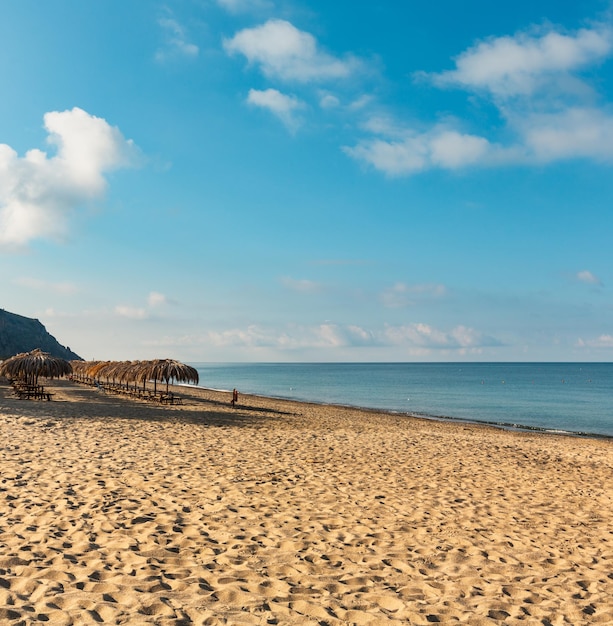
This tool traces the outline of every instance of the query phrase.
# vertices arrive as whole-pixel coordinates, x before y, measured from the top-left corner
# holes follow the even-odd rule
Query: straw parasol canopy
[[[175,360],[169,359],[161,359],[144,363],[142,368],[139,373],[139,378],[144,379],[153,380],[155,385],[157,381],[166,382],[166,391],[168,391],[169,380],[173,380],[177,382],[190,383],[198,384],[199,380],[199,376],[197,370],[192,367]]]
[[[73,362],[73,370],[76,376],[91,382],[104,380],[113,384],[121,383],[128,387],[133,383],[136,389],[137,383],[142,383],[145,389],[147,381],[153,381],[155,391],[158,381],[166,382],[166,392],[171,381],[196,384],[200,381],[197,370],[176,360],[168,359],[158,359],[145,361],[91,361],[87,362],[79,361]]]
[[[50,378],[58,378],[68,374],[72,373],[72,365],[67,361],[44,352],[39,349],[33,351],[16,355],[4,361],[0,365],[0,374],[12,378],[22,379],[31,384],[36,384],[39,376]]]

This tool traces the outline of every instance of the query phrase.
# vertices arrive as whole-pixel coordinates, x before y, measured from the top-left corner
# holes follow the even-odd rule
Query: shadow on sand
[[[12,389],[6,380],[0,380],[0,411],[34,418],[49,419],[120,419],[146,421],[164,421],[192,423],[214,426],[252,426],[263,423],[275,418],[297,416],[298,414],[280,410],[269,406],[251,406],[247,404],[241,404],[231,407],[228,402],[221,399],[206,397],[207,392],[183,386],[173,388],[174,392],[182,398],[184,404],[169,406],[148,402],[128,396],[119,395],[72,381],[60,379],[46,382],[44,386],[54,393],[52,402],[42,401],[20,400],[14,396]]]

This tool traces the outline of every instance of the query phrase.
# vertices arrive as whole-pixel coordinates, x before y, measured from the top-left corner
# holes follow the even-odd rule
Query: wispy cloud
[[[116,315],[130,319],[141,320],[148,318],[148,314],[145,308],[132,307],[127,305],[117,305],[114,310]]]
[[[165,305],[169,303],[168,299],[163,293],[153,291],[149,293],[147,300],[149,307],[157,307]]]
[[[338,97],[332,94],[328,93],[323,93],[320,97],[319,104],[322,109],[334,109],[339,107],[341,103]]]
[[[50,282],[30,277],[21,277],[16,279],[12,282],[17,285],[23,286],[34,290],[52,292],[59,294],[68,295],[73,294],[78,292],[78,288],[74,283],[68,282]]]
[[[315,336],[323,345],[323,347],[350,347],[376,345],[379,343],[374,333],[357,325],[343,325],[327,323],[319,326],[314,329]]]
[[[217,0],[217,4],[229,12],[235,14],[257,12],[274,8],[274,3],[270,0]]]
[[[587,348],[606,349],[613,348],[613,335],[609,334],[602,334],[595,338],[589,339],[585,339],[579,338],[576,344],[576,347],[581,348]]]
[[[156,52],[155,57],[158,62],[163,62],[178,58],[196,58],[199,54],[199,47],[190,41],[185,28],[173,16],[167,16],[159,19],[158,23],[162,30],[163,44]]]
[[[280,279],[281,284],[287,289],[293,291],[303,293],[314,293],[321,292],[323,288],[323,284],[306,279],[296,279],[289,277],[284,277]]]
[[[158,309],[172,303],[167,296],[157,291],[151,291],[148,295],[146,301],[146,306],[136,306],[121,304],[115,306],[114,311],[115,314],[121,317],[138,320],[149,319],[152,315],[154,309]]]
[[[44,115],[44,124],[48,134],[48,143],[56,148],[57,154],[51,157],[39,149],[31,149],[22,158],[7,144],[0,144],[0,246],[19,246],[39,238],[60,238],[66,234],[69,214],[85,203],[101,196],[106,188],[105,173],[135,164],[137,154],[134,144],[124,138],[118,128],[109,125],[104,119],[93,116],[78,108],[61,112],[49,112]]]
[[[273,348],[278,350],[319,349],[334,348],[376,344],[376,339],[373,334],[359,326],[353,325],[343,325],[326,322],[321,324],[310,326],[292,326],[282,330],[255,325],[251,325],[244,329],[230,329],[225,331],[209,333],[208,338],[215,346],[232,346],[262,348]]]
[[[391,176],[400,176],[415,173],[433,168],[458,169],[484,162],[485,156],[495,151],[500,154],[499,149],[494,149],[485,138],[452,130],[442,125],[422,133],[409,130],[399,132],[396,139],[376,138],[362,140],[356,146],[343,148],[344,152],[354,158],[369,164]]]
[[[294,96],[286,95],[275,89],[270,88],[265,90],[259,90],[251,89],[248,95],[247,102],[251,105],[266,109],[282,121],[282,122],[289,130],[293,132],[300,126],[301,121],[296,113],[305,107],[304,103]]]
[[[359,61],[351,56],[341,59],[334,56],[321,49],[316,39],[309,33],[298,29],[288,21],[277,19],[271,19],[262,25],[252,28],[247,28],[238,32],[234,37],[224,40],[224,48],[230,54],[243,54],[250,64],[257,65],[266,77],[305,83],[342,79],[351,76],[359,67]]]
[[[295,340],[290,336],[283,332],[279,332],[256,325],[250,325],[246,328],[229,329],[221,331],[212,331],[207,334],[207,340],[216,346],[221,347],[237,346],[244,347],[278,347],[285,348],[295,346]]]
[[[600,286],[603,284],[601,280],[589,270],[583,270],[576,273],[575,278],[580,282],[591,285]]]
[[[427,82],[439,88],[459,88],[483,98],[496,107],[510,141],[504,145],[493,141],[482,133],[464,130],[468,122],[448,121],[440,122],[425,130],[393,122],[382,125],[380,118],[373,117],[367,128],[373,135],[343,149],[348,155],[392,176],[404,176],[435,168],[453,170],[469,167],[482,167],[551,162],[568,159],[581,158],[609,162],[613,161],[613,116],[608,105],[596,105],[597,93],[581,72],[591,70],[613,55],[613,30],[609,24],[599,24],[568,34],[552,29],[517,33],[513,36],[494,38],[478,43],[457,57],[455,69],[437,73],[416,73],[417,85]]]
[[[436,284],[419,284],[413,285],[401,282],[399,282],[385,289],[381,294],[381,300],[386,307],[391,308],[402,308],[414,305],[417,300],[436,298],[440,298],[446,295],[447,291],[444,285]]]
[[[475,329],[461,325],[455,327],[449,331],[445,331],[424,323],[413,323],[408,325],[398,326],[388,326],[385,331],[385,336],[393,345],[404,345],[412,347],[426,348],[432,350],[455,350],[478,349],[503,345],[500,341],[492,337],[483,334]]]
[[[392,347],[407,351],[420,350],[423,355],[435,351],[460,352],[478,352],[485,348],[503,345],[500,341],[467,326],[459,325],[448,331],[442,330],[425,323],[415,323],[399,326],[387,326],[376,329],[370,329],[357,325],[326,322],[321,324],[309,326],[292,325],[282,329],[269,328],[257,325],[252,325],[242,329],[231,329],[209,333],[204,341],[220,347],[271,348],[279,351],[292,350]]]

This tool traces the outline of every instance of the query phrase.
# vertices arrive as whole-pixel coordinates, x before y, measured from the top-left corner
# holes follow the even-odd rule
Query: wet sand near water
[[[548,625],[613,624],[613,441],[510,431],[458,423],[436,422],[355,409],[314,405],[240,395],[237,408],[230,407],[230,394],[175,386],[185,403],[180,406],[159,406],[112,395],[64,380],[44,383],[55,394],[52,402],[14,399],[9,386],[0,382],[0,624],[317,624],[499,624]]]

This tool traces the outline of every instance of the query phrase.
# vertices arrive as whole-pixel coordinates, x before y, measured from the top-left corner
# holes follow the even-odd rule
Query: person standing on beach
[[[232,397],[231,404],[233,407],[235,406],[238,400],[238,393],[236,389],[237,388],[234,388],[232,393]]]

